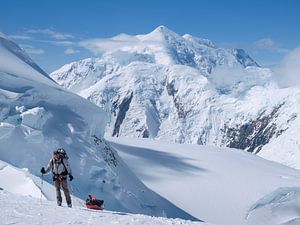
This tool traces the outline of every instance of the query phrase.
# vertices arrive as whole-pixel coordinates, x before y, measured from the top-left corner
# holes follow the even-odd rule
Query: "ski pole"
[[[41,188],[40,202],[42,205],[42,196],[43,182],[43,172],[42,174],[41,183],[40,190]]]

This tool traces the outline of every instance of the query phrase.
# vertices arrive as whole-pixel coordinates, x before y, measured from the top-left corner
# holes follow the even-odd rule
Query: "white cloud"
[[[128,47],[136,46],[139,45],[143,45],[142,41],[137,38],[136,36],[132,36],[125,34],[121,34],[111,38],[103,39],[99,38],[97,39],[90,39],[82,41],[81,40],[78,44],[79,46],[87,49],[97,55],[101,54],[106,51],[124,50]]]
[[[41,55],[45,53],[46,52],[42,49],[33,47],[34,46],[28,45],[21,45],[21,46],[28,54],[35,55]]]
[[[79,50],[71,48],[67,48],[64,52],[66,55],[70,55],[75,54],[81,52]]]
[[[61,41],[45,40],[35,40],[38,42],[49,44],[59,46],[76,46],[77,44],[76,42],[68,41]]]
[[[59,32],[49,29],[31,29],[26,31],[28,32],[26,33],[33,34],[39,34],[50,35],[53,39],[60,40],[65,40],[70,38],[74,38],[74,35],[67,33],[63,33]]]
[[[293,50],[288,54],[286,56],[283,60],[281,64],[276,68],[275,69],[275,78],[279,84],[280,85],[284,87],[291,86],[299,86],[300,84],[300,46]]]
[[[32,37],[25,35],[10,35],[9,38],[17,40],[31,40],[32,38]]]

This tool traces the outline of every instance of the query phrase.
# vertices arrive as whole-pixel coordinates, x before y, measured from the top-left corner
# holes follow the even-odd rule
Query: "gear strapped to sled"
[[[87,198],[86,201],[86,207],[89,209],[99,210],[103,210],[104,209],[103,205],[104,201],[103,200],[99,200],[94,197],[90,195],[89,196],[88,200]]]

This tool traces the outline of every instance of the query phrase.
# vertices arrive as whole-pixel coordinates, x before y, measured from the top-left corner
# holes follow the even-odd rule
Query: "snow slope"
[[[142,181],[149,187],[178,206],[196,217],[200,216],[205,221],[217,224],[229,225],[236,224],[240,225],[247,224],[256,225],[260,224],[267,225],[298,224],[300,219],[300,171],[272,162],[251,154],[233,149],[225,149],[209,146],[202,146],[182,144],[181,145],[144,139],[110,138],[113,147]]]
[[[54,187],[47,182],[43,183],[44,188],[44,192],[41,196],[41,179],[29,173],[27,169],[19,169],[7,163],[0,161],[0,178],[1,182],[0,187],[1,188],[12,193],[26,196],[30,196],[36,198],[48,199],[54,201],[55,199],[53,194],[55,191]]]
[[[169,217],[179,217],[191,219],[196,219],[147,188],[130,170],[102,138],[107,120],[104,112],[98,107],[81,97],[65,90],[54,82],[49,76],[44,74],[20,48],[2,35],[0,45],[0,160],[20,168],[27,168],[30,173],[40,176],[40,167],[46,166],[52,156],[52,152],[59,147],[65,148],[69,156],[72,169],[75,178],[73,182],[75,195],[84,199],[89,193],[104,198],[108,209],[153,215],[165,215]],[[52,177],[50,173],[44,177],[48,182],[52,183]],[[1,178],[0,184],[4,182]],[[10,180],[15,179],[11,176]]]
[[[300,169],[300,152],[299,139],[297,134],[300,125],[299,114],[300,88],[279,88],[272,78],[273,74],[269,68],[262,68],[244,51],[240,49],[224,49],[216,47],[208,40],[185,35],[180,36],[162,25],[148,34],[132,36],[123,34],[107,39],[95,39],[81,44],[99,54],[99,58],[91,58],[68,64],[49,75],[65,88],[84,97],[102,108],[107,113],[110,122],[106,129],[106,135],[111,136],[118,136],[150,138],[179,143],[190,143],[204,145],[212,145],[242,149],[295,168]]]
[[[54,194],[55,190],[53,186],[45,181],[41,184],[41,179],[29,173],[27,169],[20,169],[0,160],[0,209],[1,213],[0,218],[1,224],[7,225],[10,224],[66,224],[131,224],[175,224],[201,224],[198,222],[185,221],[180,219],[171,219],[147,216],[143,215],[114,212],[105,210],[101,212],[97,211],[89,210],[85,207],[84,202],[76,197],[72,196],[73,202],[73,208],[70,209],[65,206],[61,207],[56,206],[56,200]],[[71,192],[73,188],[71,184]]]
[[[26,197],[6,192],[0,190],[0,212],[1,210],[0,218],[1,224],[6,225],[10,224],[31,225],[37,225],[41,224],[46,225],[61,225],[70,224],[74,225],[78,224],[101,225],[125,225],[123,224],[134,225],[192,225],[205,224],[198,222],[194,222],[177,219],[170,219],[159,217],[152,217],[144,215],[105,211],[101,212],[88,210],[82,207],[77,207],[69,208],[56,206],[53,202],[45,201],[41,204],[37,199],[30,197]]]
[[[41,178],[34,175],[29,172],[27,168],[20,169],[0,160],[0,189],[13,194],[25,196],[29,196],[36,199],[40,199],[40,203],[47,201],[56,201],[55,191],[55,187],[51,184]],[[72,195],[73,205],[82,206],[83,202],[82,200]],[[63,202],[65,201],[63,198]],[[71,192],[72,192],[72,187]]]

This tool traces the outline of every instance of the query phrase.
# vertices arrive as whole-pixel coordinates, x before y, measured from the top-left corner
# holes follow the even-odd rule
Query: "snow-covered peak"
[[[213,69],[221,65],[232,67],[237,65],[247,67],[251,59],[246,53],[242,54],[233,53],[230,49],[217,48],[210,40],[198,38],[187,34],[182,36],[164,26],[159,26],[151,32],[147,34],[137,35],[128,35],[123,33],[113,37],[104,39],[93,39],[81,42],[81,44],[100,56],[100,59],[107,64],[115,64],[115,67],[127,65],[134,61],[139,61],[164,65],[186,65],[197,69],[204,75],[210,75]],[[255,66],[255,62],[250,65]]]
[[[165,26],[161,25],[162,26],[159,26],[151,32],[147,34],[143,35],[137,35],[137,36],[140,40],[147,41],[167,41],[171,39],[175,39],[179,40],[182,39],[181,36],[176,33]]]

